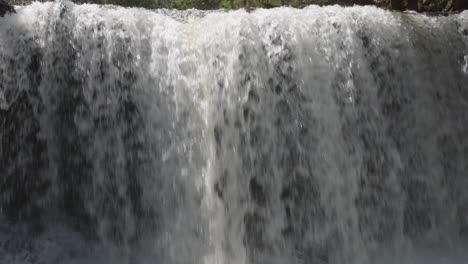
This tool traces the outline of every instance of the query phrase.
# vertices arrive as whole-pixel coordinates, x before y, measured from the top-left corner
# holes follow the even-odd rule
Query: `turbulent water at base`
[[[17,9],[17,13],[0,19],[0,263],[22,264],[134,264],[153,263],[176,264],[328,264],[466,263],[468,258],[468,12],[439,17],[408,13],[395,13],[371,7],[281,8],[269,10],[215,12],[126,9],[112,6],[80,5],[62,0],[54,3],[35,3]]]

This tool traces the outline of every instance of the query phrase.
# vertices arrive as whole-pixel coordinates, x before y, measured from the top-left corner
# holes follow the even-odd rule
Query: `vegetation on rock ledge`
[[[385,8],[395,10],[413,10],[421,12],[441,12],[456,11],[468,9],[468,0],[74,0],[74,2],[83,3],[109,4],[130,7],[139,7],[152,9],[159,8],[170,8],[183,10],[192,8],[204,10],[225,8],[223,9],[254,8],[258,7],[265,8],[269,8],[283,6],[290,6],[300,8],[310,5],[332,5],[336,4],[345,6],[356,5],[376,5]],[[30,3],[32,0],[6,0],[7,3],[14,5],[22,5]]]

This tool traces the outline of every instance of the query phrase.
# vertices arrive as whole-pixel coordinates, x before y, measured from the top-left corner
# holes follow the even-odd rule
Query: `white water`
[[[202,263],[207,264],[288,263],[467,263],[466,238],[468,231],[468,73],[468,12],[444,17],[394,13],[371,7],[282,8],[269,10],[198,12],[154,11],[56,2],[19,7],[18,14],[0,19],[0,206],[5,216],[0,217],[0,263]]]

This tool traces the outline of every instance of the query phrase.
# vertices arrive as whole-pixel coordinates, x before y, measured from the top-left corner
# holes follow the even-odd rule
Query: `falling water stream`
[[[392,12],[372,7],[323,7],[260,9],[253,11],[185,11],[130,9],[111,6],[75,5],[68,0],[17,7],[17,14],[0,18],[0,263],[25,264],[128,264],[153,263],[176,264],[416,264],[468,263],[468,12],[443,16]]]

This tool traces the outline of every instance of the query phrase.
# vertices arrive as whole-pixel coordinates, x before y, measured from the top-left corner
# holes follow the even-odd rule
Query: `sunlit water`
[[[468,263],[468,16],[468,12],[443,17],[406,13],[394,13],[371,7],[309,7],[304,9],[280,8],[269,10],[214,12],[127,9],[109,6],[79,5],[61,1],[18,7],[18,14],[0,19],[0,263],[65,263],[264,264]]]

